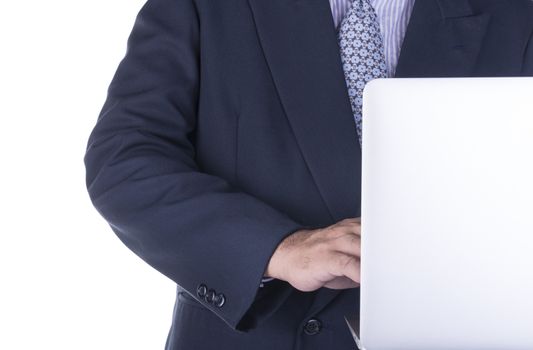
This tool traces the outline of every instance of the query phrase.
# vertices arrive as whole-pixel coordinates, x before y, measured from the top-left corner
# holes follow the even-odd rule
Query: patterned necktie
[[[376,13],[368,0],[353,0],[350,8],[339,25],[338,38],[340,46],[340,54],[352,110],[353,112],[360,144],[362,145],[362,101],[363,89],[368,82],[374,79],[387,77],[387,71],[382,38]]]

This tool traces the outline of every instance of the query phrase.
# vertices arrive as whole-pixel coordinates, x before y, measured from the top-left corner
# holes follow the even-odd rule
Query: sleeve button
[[[207,286],[204,284],[200,284],[197,288],[197,296],[202,299],[205,298],[205,297],[207,293]]]
[[[205,301],[210,304],[213,304],[216,296],[216,291],[212,289],[209,289],[209,290],[205,296]]]
[[[225,304],[226,300],[224,294],[221,293],[221,294],[216,295],[214,302],[216,307],[220,308]]]

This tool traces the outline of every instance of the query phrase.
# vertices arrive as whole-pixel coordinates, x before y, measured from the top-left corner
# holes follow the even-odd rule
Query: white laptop
[[[364,92],[363,134],[361,311],[359,327],[352,325],[357,334],[360,348],[368,350],[460,350],[520,350],[533,349],[533,78],[462,78],[458,79],[384,79],[371,82]]]

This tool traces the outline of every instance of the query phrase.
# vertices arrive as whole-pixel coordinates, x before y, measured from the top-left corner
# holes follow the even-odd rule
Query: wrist
[[[297,243],[304,234],[311,231],[307,229],[303,229],[294,232],[283,240],[281,242],[276,249],[273,254],[270,260],[265,273],[264,277],[269,277],[285,281],[288,281],[287,274],[288,269],[290,265],[290,260],[291,252],[294,250]]]

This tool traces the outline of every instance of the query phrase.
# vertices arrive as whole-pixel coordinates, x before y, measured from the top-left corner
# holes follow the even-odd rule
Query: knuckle
[[[360,249],[361,243],[361,239],[358,235],[354,234],[346,234],[341,238],[342,240],[342,244],[347,247],[351,249]]]
[[[344,269],[346,268],[353,263],[354,259],[355,258],[345,255],[340,255],[337,262],[338,266],[340,269]]]
[[[350,244],[355,246],[359,247],[361,243],[361,240],[359,236],[353,235],[350,238]]]
[[[361,224],[359,223],[353,224],[351,228],[353,233],[359,235],[361,234]]]

